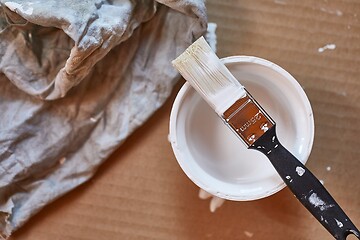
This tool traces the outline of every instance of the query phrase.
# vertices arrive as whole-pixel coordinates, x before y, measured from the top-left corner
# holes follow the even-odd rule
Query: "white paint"
[[[92,117],[90,119],[91,122],[97,122],[97,119]]]
[[[339,17],[343,15],[343,12],[337,9],[335,10],[328,9],[323,7],[322,7],[319,9],[323,12],[325,12],[329,14],[333,14],[339,16]]]
[[[310,199],[308,199],[311,204],[316,207],[318,207],[322,210],[325,210],[323,209],[326,204],[323,200],[318,197],[316,193],[312,193],[309,198]]]
[[[338,10],[335,11],[335,12],[337,16],[342,16],[343,15],[342,11]]]
[[[337,93],[340,95],[346,97],[347,96],[347,92],[346,91],[342,91]]]
[[[329,208],[335,206],[331,204],[330,205],[326,204],[316,193],[312,193],[308,199],[309,202],[315,207],[321,208],[319,209],[322,211],[327,210]]]
[[[274,3],[282,5],[286,5],[288,3],[286,1],[282,0],[274,0]]]
[[[296,166],[296,171],[297,173],[300,177],[303,176],[304,172],[305,174],[305,169],[299,166],[297,168]]]
[[[293,181],[293,179],[291,179],[291,176],[286,176],[286,179],[291,180],[288,182],[292,183]]]
[[[202,189],[200,189],[199,192],[198,196],[199,198],[204,200],[209,198],[213,196],[213,195],[209,193]]]
[[[331,171],[331,166],[327,166],[326,169],[327,171]]]
[[[225,201],[225,200],[216,196],[215,196],[200,188],[199,193],[198,195],[200,199],[205,200],[211,198],[209,208],[210,208],[210,212],[215,212],[216,210],[217,209],[222,206]]]
[[[254,233],[248,231],[244,231],[245,236],[249,238],[252,238],[254,234]]]
[[[343,227],[343,223],[338,220],[335,218],[336,224],[337,222],[338,227],[342,228]]]
[[[170,133],[171,145],[179,165],[189,178],[201,188],[213,195],[230,200],[245,201],[259,199],[274,194],[286,186],[265,155],[258,151],[249,150],[225,124],[187,82],[181,89],[176,98],[171,111],[170,122]],[[277,132],[284,145],[288,144],[292,146],[291,150],[297,154],[296,156],[302,163],[306,163],[312,147],[314,132],[314,122],[310,104],[303,90],[296,80],[287,72],[278,66],[260,58],[245,56],[226,57],[223,61],[236,78],[241,80],[242,84],[252,89],[252,93],[265,109],[269,109],[273,118],[277,120]],[[295,113],[292,109],[300,109]],[[290,130],[288,126],[295,126]],[[267,86],[260,88],[259,85]]]
[[[220,117],[236,100],[245,96],[246,94],[244,87],[231,73],[221,62],[217,55],[213,51],[209,45],[203,37],[200,37],[179,56],[174,61],[173,59],[172,64],[181,74],[213,109]],[[201,66],[207,66],[205,68]]]
[[[336,49],[336,44],[327,44],[324,46],[319,48],[318,51],[320,53],[324,52],[326,50],[332,50]]]
[[[5,6],[9,8],[11,11],[16,12],[17,12],[16,10],[20,11],[20,12],[25,14],[27,15],[31,15],[33,12],[33,8],[28,6],[26,7],[23,6],[23,5],[13,2],[5,2]]]
[[[216,210],[217,209],[222,206],[225,201],[224,199],[214,196],[213,197],[210,202],[210,212],[214,213]]]
[[[171,144],[171,137],[169,133],[167,136],[168,143],[169,141]]]

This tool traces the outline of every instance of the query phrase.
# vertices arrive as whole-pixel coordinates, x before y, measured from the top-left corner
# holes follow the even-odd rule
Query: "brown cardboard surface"
[[[91,240],[120,239],[299,239],[332,239],[322,226],[298,203],[289,190],[285,189],[274,195],[265,199],[251,202],[227,202],[214,213],[209,213],[209,200],[201,200],[197,197],[198,189],[185,175],[177,164],[167,139],[170,109],[176,93],[182,84],[180,81],[167,103],[146,124],[135,132],[110,158],[99,170],[95,177],[89,182],[47,207],[10,238],[14,240],[37,239],[87,239]],[[360,134],[360,12],[360,2],[356,0],[306,0],[302,1],[290,0],[242,0],[224,1],[208,0],[209,21],[218,23],[218,52],[221,57],[232,55],[254,55],[273,61],[289,71],[305,89],[313,108],[315,120],[315,138],[313,150],[307,165],[319,179],[323,180],[326,186],[356,225],[360,227],[360,149],[357,145]],[[327,44],[335,44],[336,48],[321,53],[317,50]]]

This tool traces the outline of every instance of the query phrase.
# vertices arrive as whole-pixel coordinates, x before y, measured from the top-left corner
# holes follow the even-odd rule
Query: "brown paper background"
[[[21,229],[12,236],[11,240],[84,239],[94,240],[117,239],[264,239],[291,240],[333,239],[326,231],[302,206],[287,188],[266,199],[249,202],[227,202],[214,213],[209,213],[209,200],[198,200],[198,189],[185,175],[177,164],[167,138],[171,106],[177,92],[183,82],[179,82],[172,95],[165,105],[142,127],[135,132],[110,158],[99,170],[93,179],[47,207],[33,218]],[[227,1],[207,0],[209,20],[218,24],[218,52],[221,57],[233,55],[250,55],[262,57],[278,64],[291,73],[305,89],[313,108],[315,120],[315,138],[313,150],[307,165],[319,179],[324,180],[325,185],[356,225],[360,227],[360,149],[357,145],[360,133],[360,2],[356,0],[305,0],[301,1],[279,0],[247,0]],[[319,48],[331,43],[336,44],[336,49],[318,53]],[[252,233],[252,237],[247,236],[245,232]]]

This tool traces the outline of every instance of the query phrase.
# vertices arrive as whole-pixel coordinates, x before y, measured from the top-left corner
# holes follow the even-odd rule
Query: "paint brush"
[[[242,141],[249,149],[257,150],[265,154],[283,180],[296,197],[312,214],[332,235],[336,239],[346,239],[347,236],[353,234],[360,240],[360,234],[358,230],[334,199],[317,178],[279,142],[276,133],[276,124],[273,120],[244,87],[229,71],[212,50],[203,37],[201,37],[191,45],[188,49],[171,63],[213,109],[224,122]]]

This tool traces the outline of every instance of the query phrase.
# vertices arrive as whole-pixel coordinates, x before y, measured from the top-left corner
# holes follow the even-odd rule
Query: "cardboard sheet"
[[[15,240],[78,239],[100,240],[111,239],[263,239],[292,240],[333,239],[326,231],[302,206],[287,188],[266,199],[249,202],[227,202],[214,213],[209,213],[209,200],[199,200],[198,195],[198,188],[187,178],[178,165],[167,140],[170,109],[176,93],[183,82],[179,82],[172,95],[165,105],[143,126],[136,131],[101,167],[93,179],[44,209],[9,239]],[[327,188],[357,226],[360,227],[360,149],[357,144],[360,133],[360,27],[360,2],[356,0],[325,0],[317,1],[265,0],[253,1],[249,0],[225,1],[207,0],[209,20],[218,24],[218,52],[221,57],[233,55],[252,55],[261,57],[277,63],[291,73],[305,89],[313,108],[315,120],[315,138],[313,150],[307,165],[324,183]]]

